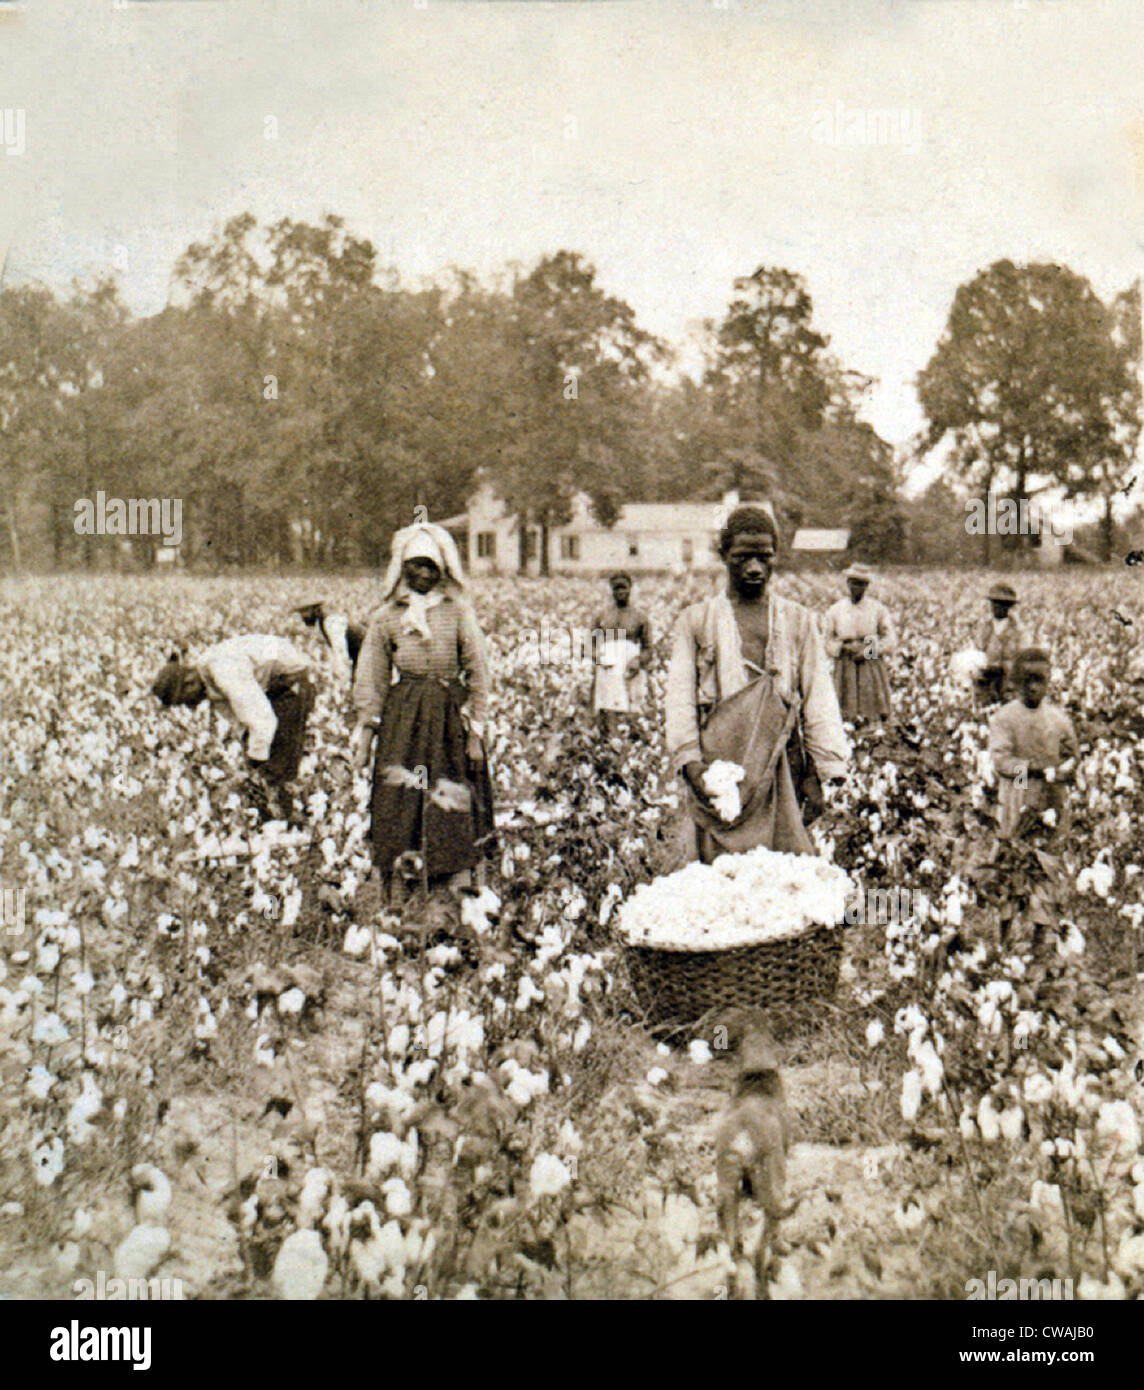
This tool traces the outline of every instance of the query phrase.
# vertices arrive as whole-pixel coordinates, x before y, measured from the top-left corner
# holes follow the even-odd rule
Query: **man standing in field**
[[[979,696],[986,701],[1004,700],[1014,693],[1012,670],[1016,656],[1028,643],[1028,636],[1023,626],[1011,614],[1018,601],[1014,589],[1008,583],[998,583],[991,588],[987,597],[992,611],[991,617],[983,621],[978,638],[978,646],[985,655],[985,663],[976,680]]]
[[[242,731],[247,758],[254,767],[250,790],[256,805],[271,819],[285,818],[284,791],[296,776],[303,748],[306,725],[315,698],[309,658],[285,638],[267,634],[248,634],[224,640],[186,663],[174,652],[152,685],[152,692],[166,708],[175,705],[195,706],[205,698]]]
[[[822,783],[845,778],[850,753],[829,664],[813,613],[802,605],[768,592],[777,550],[777,528],[771,514],[760,506],[740,506],[731,513],[720,537],[719,551],[727,570],[727,590],[683,610],[674,630],[666,690],[666,742],[673,765],[687,783],[690,814],[695,824],[695,855],[706,864],[723,852],[738,853],[760,846],[787,852],[814,853],[804,825],[823,809]],[[737,774],[739,811],[729,818],[717,807],[713,788],[716,777]]]

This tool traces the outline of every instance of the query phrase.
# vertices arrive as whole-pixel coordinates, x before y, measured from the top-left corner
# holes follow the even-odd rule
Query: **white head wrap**
[[[390,599],[401,580],[402,566],[407,559],[424,558],[430,559],[442,569],[443,581],[450,582],[463,589],[465,582],[460,558],[455,542],[447,530],[435,523],[423,522],[399,530],[393,537],[390,560],[382,583],[383,599]]]
[[[440,584],[428,594],[422,595],[405,588],[403,598],[406,609],[402,624],[405,630],[418,633],[427,639],[431,636],[428,624],[428,610],[441,602],[444,588],[451,585],[459,589],[464,587],[464,577],[459,554],[452,536],[442,526],[424,521],[398,531],[393,537],[390,559],[383,582],[383,599],[391,599],[402,583],[402,567],[406,560],[429,559],[443,572]]]

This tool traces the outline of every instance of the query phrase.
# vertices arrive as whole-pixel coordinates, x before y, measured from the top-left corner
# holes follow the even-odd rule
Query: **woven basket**
[[[651,1023],[687,1025],[711,1011],[734,1007],[760,1009],[777,1018],[805,1016],[816,1003],[832,998],[837,986],[842,950],[842,933],[838,928],[820,927],[800,935],[718,951],[688,952],[627,945],[623,947],[634,992]]]

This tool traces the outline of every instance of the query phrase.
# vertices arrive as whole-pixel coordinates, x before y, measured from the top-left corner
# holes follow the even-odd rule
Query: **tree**
[[[797,456],[799,430],[820,427],[830,396],[826,350],[829,340],[812,328],[813,302],[802,277],[785,269],[760,266],[749,276],[734,281],[735,295],[715,333],[716,348],[707,378],[723,398],[724,410],[747,409],[754,415],[757,455],[789,467]]]
[[[1075,496],[1093,490],[1108,491],[1131,461],[1117,435],[1115,401],[1130,409],[1124,389],[1124,355],[1115,348],[1112,315],[1084,278],[1056,264],[1017,265],[1005,259],[988,267],[956,292],[948,324],[917,385],[927,424],[923,453],[946,441],[951,446],[947,475],[987,494],[1001,488],[1010,489],[1018,507],[1036,490],[1059,485]],[[990,537],[986,532],[986,556],[991,554]]]
[[[572,498],[581,491],[589,495],[599,520],[607,523],[616,517],[621,494],[616,482],[635,461],[636,426],[651,363],[663,358],[663,345],[636,325],[634,311],[625,302],[605,293],[596,283],[596,270],[576,253],[562,251],[541,260],[529,273],[518,275],[513,284],[504,339],[504,360],[508,373],[498,417],[489,420],[498,437],[498,457],[492,473],[499,490],[521,518],[522,539],[529,523],[541,526],[540,570],[547,575],[549,529],[570,519]]]

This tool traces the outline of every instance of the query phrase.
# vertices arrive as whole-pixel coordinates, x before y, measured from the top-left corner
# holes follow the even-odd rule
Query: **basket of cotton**
[[[758,1008],[774,1016],[804,1014],[809,1006],[834,996],[843,949],[840,929],[853,885],[846,872],[820,857],[782,853],[760,848],[741,854],[720,856],[710,866],[696,863],[639,887],[623,905],[618,927],[633,989],[650,1022],[688,1025],[711,1011],[732,1007]]]

